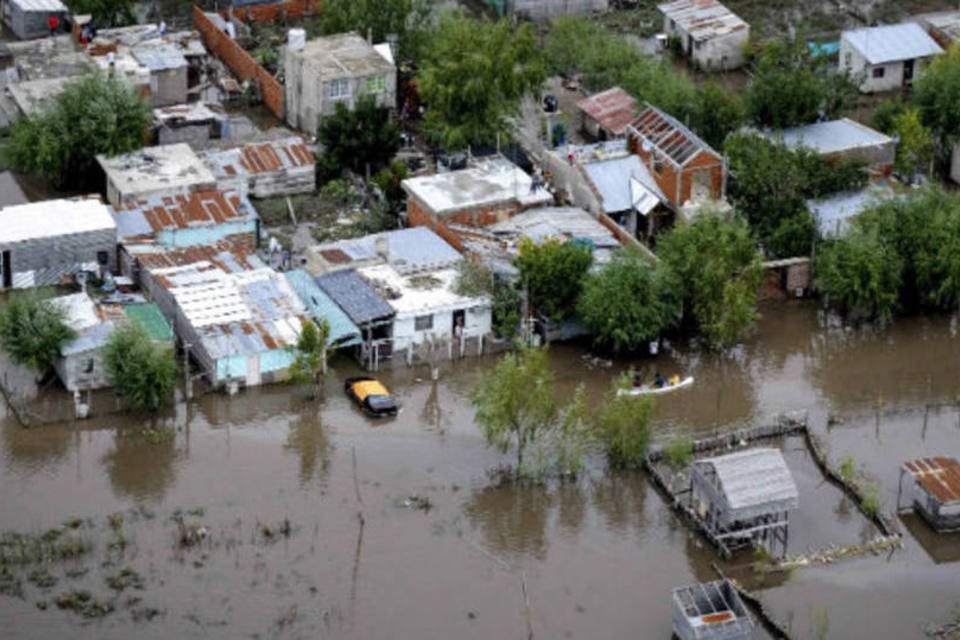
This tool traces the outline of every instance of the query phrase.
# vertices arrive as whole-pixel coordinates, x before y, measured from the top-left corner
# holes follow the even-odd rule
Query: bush
[[[457,263],[457,278],[454,284],[454,291],[459,295],[467,297],[473,297],[488,296],[492,294],[494,289],[494,274],[487,265],[479,259],[467,258]]]
[[[11,293],[4,306],[0,309],[0,344],[14,362],[31,367],[42,373],[49,371],[60,357],[62,346],[75,336],[75,332],[66,324],[66,314],[63,308],[34,292]]]
[[[528,290],[531,304],[538,310],[552,320],[557,321],[563,320],[573,312],[580,292],[582,280],[592,262],[592,254],[590,249],[573,241],[563,242],[552,238],[538,244],[528,238],[523,238],[519,245],[519,254],[514,263],[520,272],[521,280]]]
[[[853,229],[844,237],[824,243],[819,250],[815,262],[816,282],[827,303],[856,318],[860,317],[888,319],[897,305],[901,282],[902,262],[894,249],[880,238],[877,233]]]
[[[879,486],[875,483],[868,483],[864,488],[861,506],[865,514],[870,517],[875,517],[879,515],[880,509]]]
[[[169,346],[151,341],[148,335],[138,325],[126,325],[114,330],[103,349],[104,362],[108,373],[117,391],[134,410],[146,412],[155,412],[163,406],[173,391],[176,383],[177,365],[173,351]]]
[[[652,397],[648,395],[633,396],[619,394],[618,390],[629,388],[632,380],[625,373],[614,382],[597,414],[597,431],[604,448],[609,465],[616,468],[638,468],[642,466],[650,438],[650,431],[649,427],[654,407]]]
[[[676,435],[668,444],[664,450],[664,457],[668,465],[674,470],[679,469],[689,464],[693,456],[693,450],[694,442],[691,437],[684,435]]]
[[[400,147],[400,128],[390,117],[388,109],[378,105],[377,98],[374,94],[363,94],[356,100],[352,110],[342,102],[337,102],[334,114],[320,120],[317,132],[320,154],[317,163],[319,178],[328,180],[339,176],[345,168],[364,176],[368,168],[372,174],[388,164]]]
[[[849,485],[853,485],[856,483],[857,473],[854,459],[850,456],[846,456],[841,461],[839,471],[839,475],[842,480]]]

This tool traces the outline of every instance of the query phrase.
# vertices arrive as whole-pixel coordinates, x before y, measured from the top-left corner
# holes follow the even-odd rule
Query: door
[[[9,250],[2,252],[2,258],[0,258],[0,281],[2,281],[2,288],[6,289],[12,287],[12,278],[11,255]]]
[[[465,326],[465,310],[460,309],[453,312],[453,316],[452,333],[455,339],[459,340],[463,333]]]
[[[914,65],[915,61],[913,59],[904,61],[903,66],[903,85],[909,85],[912,81],[914,74]]]

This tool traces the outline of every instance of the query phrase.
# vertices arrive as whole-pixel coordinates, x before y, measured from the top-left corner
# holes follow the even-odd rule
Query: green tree
[[[665,270],[654,271],[636,251],[619,252],[605,267],[586,275],[577,305],[578,312],[585,326],[593,335],[596,343],[612,348],[616,352],[634,350],[660,335],[664,330],[677,324],[680,312],[679,299],[675,296],[676,286]]]
[[[896,150],[895,167],[900,174],[908,179],[928,170],[934,157],[935,149],[935,141],[931,132],[922,125],[919,108],[907,108],[894,119],[894,129],[899,139]]]
[[[406,194],[401,187],[402,181],[408,178],[410,173],[407,164],[401,160],[393,160],[388,166],[382,169],[373,176],[373,181],[382,192],[389,212],[395,215],[401,212],[406,207]]]
[[[826,58],[812,56],[803,40],[788,41],[772,41],[759,46],[754,56],[751,67],[751,80],[745,95],[746,108],[752,120],[760,125],[781,128],[815,121],[822,112],[830,118],[854,104],[858,94],[858,82],[848,71],[832,71]]]
[[[0,344],[15,363],[28,366],[43,374],[51,370],[61,355],[61,347],[75,336],[75,332],[66,324],[66,314],[64,308],[34,292],[19,292],[10,294],[0,312]]]
[[[942,55],[937,56],[917,79],[914,84],[913,103],[919,108],[923,122],[936,136],[940,145],[941,154],[949,155],[954,145],[960,140],[960,47],[954,45]]]
[[[493,329],[498,336],[511,340],[515,337],[520,327],[521,315],[522,296],[516,285],[510,282],[500,282],[495,286],[492,299],[492,313]]]
[[[322,319],[319,324],[309,320],[303,322],[300,335],[295,349],[296,355],[290,370],[290,380],[297,384],[313,384],[313,395],[318,394],[320,385],[323,377],[327,372],[328,353],[329,349],[330,324],[326,319]]]
[[[530,25],[513,26],[508,20],[493,21],[472,19],[458,13],[442,21],[429,43],[418,76],[420,94],[428,107],[424,124],[425,131],[432,140],[448,149],[461,148],[470,145],[495,143],[499,134],[506,139],[512,129],[511,118],[516,115],[524,95],[538,92],[546,77],[546,72]]]
[[[454,284],[454,291],[459,295],[470,297],[490,296],[494,292],[495,283],[494,274],[488,265],[479,259],[468,258],[459,262],[457,266],[457,278]]]
[[[681,294],[684,324],[697,327],[710,346],[721,348],[732,346],[744,338],[757,321],[756,301],[757,293],[762,280],[762,266],[755,242],[745,221],[738,217],[729,220],[719,215],[707,213],[698,217],[692,224],[678,227],[661,237],[658,242],[658,254],[661,259],[661,267],[670,270]]]
[[[622,374],[613,384],[597,414],[597,432],[605,450],[608,463],[614,468],[639,468],[643,463],[650,437],[650,423],[654,406],[652,397],[648,395],[632,396],[628,394],[621,394],[620,391],[630,387],[631,381],[628,374]]]
[[[148,103],[122,80],[110,79],[98,73],[68,84],[62,93],[37,115],[19,120],[12,126],[8,154],[13,164],[22,171],[46,176],[59,186],[89,184],[97,174],[96,154],[112,156],[136,150],[143,146],[151,111]]]
[[[66,4],[73,15],[91,15],[96,24],[100,28],[106,28],[119,27],[136,24],[136,17],[133,10],[135,3],[131,0],[67,0]]]
[[[818,251],[815,268],[817,285],[828,303],[854,318],[864,317],[888,319],[897,305],[901,279],[902,261],[892,246],[883,242],[875,232],[867,232],[855,227],[843,237],[823,244]]]
[[[703,140],[716,149],[722,149],[725,140],[729,134],[737,129],[743,124],[745,117],[743,103],[738,97],[728,92],[716,82],[711,80],[696,93],[692,111],[688,118],[688,124]]]
[[[113,331],[103,349],[103,356],[106,369],[117,391],[134,410],[146,412],[155,412],[163,406],[173,391],[176,383],[177,365],[173,351],[169,346],[153,342],[142,328],[134,324],[119,327]]]
[[[321,27],[324,34],[333,34],[355,31],[365,38],[369,34],[375,43],[382,43],[395,36],[399,50],[398,55],[400,60],[415,58],[429,32],[428,29],[431,6],[427,0],[327,0],[324,5],[324,10]]]
[[[884,133],[889,134],[895,133],[895,119],[900,116],[908,106],[900,95],[895,97],[881,101],[876,107],[870,117],[870,123],[872,127]]]
[[[592,255],[590,249],[574,242],[562,242],[556,239],[550,239],[538,244],[528,238],[523,238],[519,245],[519,254],[515,261],[515,266],[519,269],[522,283],[527,288],[531,305],[552,320],[561,321],[573,312],[581,289],[581,283],[592,262]]]
[[[368,93],[357,98],[352,111],[342,102],[337,103],[334,115],[323,118],[319,124],[317,136],[321,151],[317,163],[319,175],[326,179],[333,179],[345,168],[364,175],[368,167],[372,173],[387,165],[400,147],[400,131],[398,126],[390,117],[388,110],[377,105],[377,97]]]
[[[553,387],[553,375],[549,367],[546,349],[527,348],[506,354],[499,360],[495,368],[482,376],[473,391],[472,400],[477,409],[476,421],[483,431],[486,442],[504,454],[514,447],[516,453],[516,472],[518,476],[529,474],[524,457],[529,447],[539,444],[557,424],[558,410]]]

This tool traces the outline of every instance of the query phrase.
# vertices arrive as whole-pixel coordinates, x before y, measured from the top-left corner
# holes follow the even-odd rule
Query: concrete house
[[[879,174],[888,175],[892,172],[895,155],[895,143],[892,138],[867,126],[847,118],[799,126],[777,131],[762,133],[770,140],[780,140],[790,148],[807,147],[827,159],[837,161],[845,160],[862,162],[871,170]]]
[[[638,107],[635,99],[620,87],[614,87],[587,97],[577,102],[577,107],[581,117],[581,128],[587,133],[597,139],[617,138],[623,136],[627,126],[631,123],[638,113]]]
[[[48,21],[49,17],[56,17],[62,26],[69,13],[67,7],[59,0],[1,0],[0,7],[2,13],[3,21],[18,38],[26,39],[50,36]]]
[[[425,226],[430,228],[455,248],[463,249],[458,236],[451,228],[452,224],[480,227],[505,219],[525,209],[552,204],[554,196],[544,188],[535,188],[531,177],[507,159],[499,156],[474,162],[466,169],[407,179],[402,182],[402,187],[407,194],[407,222],[410,227]]]
[[[494,0],[489,2],[498,8],[499,14],[514,15],[530,20],[539,21],[548,20],[563,15],[580,15],[594,12],[607,11],[609,7],[609,0]]]
[[[149,71],[149,82],[152,106],[159,107],[183,103],[187,101],[188,81],[188,62],[178,47],[167,43],[163,43],[147,47],[137,47],[132,50],[132,55],[138,63]]]
[[[95,197],[72,199],[58,199],[0,208],[0,289],[37,287],[56,284],[80,271],[116,271],[117,228],[108,207]]]
[[[649,171],[660,192],[667,200],[672,209],[679,211],[691,204],[725,200],[727,169],[725,159],[685,126],[671,116],[649,104],[627,129],[627,144],[630,151],[638,156]]]
[[[337,104],[341,103],[352,109],[358,96],[372,93],[382,107],[392,109],[396,103],[397,67],[361,36],[352,32],[317,38],[308,42],[303,42],[302,30],[299,35],[291,38],[284,52],[286,120],[289,125],[312,135],[316,134],[319,120],[334,113]]]
[[[236,247],[221,243],[217,245],[165,251],[145,251],[133,253],[141,267],[141,284],[171,323],[181,341],[189,345],[191,355],[214,387],[254,386],[286,379],[295,356],[294,349],[304,322],[309,322],[305,307],[284,276],[265,265],[259,258]]]
[[[745,49],[749,41],[750,29],[747,23],[716,0],[678,0],[657,6],[664,17],[664,31],[668,36],[678,38],[682,52],[689,57],[698,68],[708,71],[724,71],[741,67],[746,61]]]
[[[117,207],[135,203],[147,197],[161,195],[171,196],[188,194],[195,191],[216,189],[216,178],[197,155],[185,142],[171,145],[145,148],[128,154],[110,157],[98,154],[97,159],[106,176],[106,190],[109,203]]]
[[[856,76],[863,75],[860,88],[863,93],[889,91],[909,87],[934,57],[944,51],[931,36],[917,23],[904,23],[844,31],[841,36],[839,59],[840,68],[848,70]]]
[[[312,192],[316,187],[315,157],[300,137],[294,137],[260,143],[252,143],[231,149],[206,151],[204,158],[206,165],[216,178],[218,188],[222,190],[232,190],[258,198]]]

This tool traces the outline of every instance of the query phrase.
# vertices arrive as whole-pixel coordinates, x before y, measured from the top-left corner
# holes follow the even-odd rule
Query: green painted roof
[[[169,342],[173,340],[174,335],[171,327],[156,304],[150,303],[139,303],[124,306],[125,313],[128,318],[143,329],[152,340]]]

